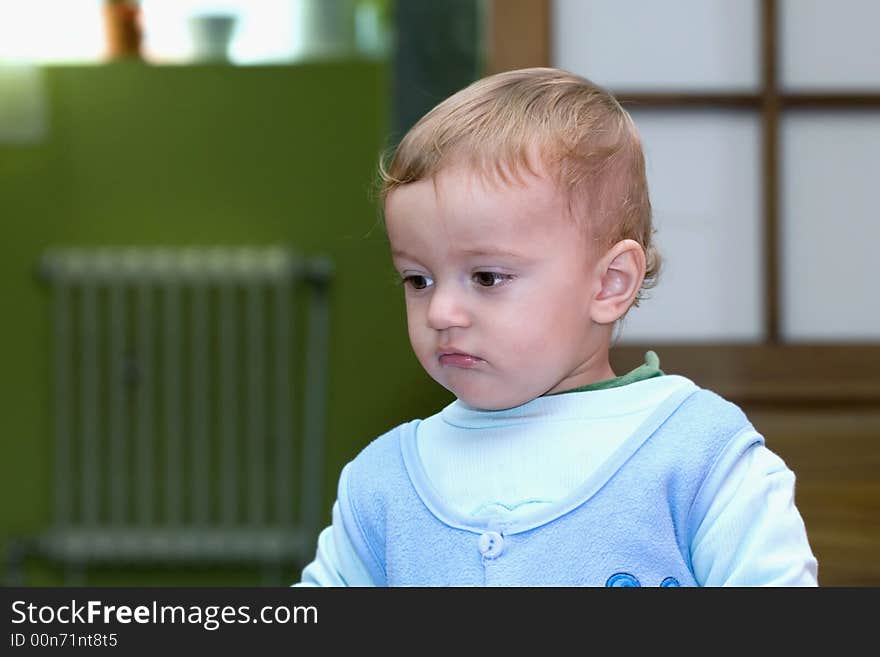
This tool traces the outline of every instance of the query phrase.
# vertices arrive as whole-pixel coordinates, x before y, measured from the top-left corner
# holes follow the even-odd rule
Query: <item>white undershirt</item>
[[[420,423],[417,436],[418,450],[427,478],[447,504],[466,516],[503,515],[514,518],[533,512],[537,507],[564,499],[584,482],[636,429],[669,396],[684,389],[697,387],[688,379],[680,376],[661,376],[610,389],[582,392],[572,392],[536,399],[518,408],[497,412],[474,412],[458,401]],[[535,433],[532,422],[541,422],[542,430]]]

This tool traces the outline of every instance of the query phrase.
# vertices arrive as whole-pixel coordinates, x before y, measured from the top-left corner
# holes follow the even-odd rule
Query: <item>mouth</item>
[[[438,359],[441,365],[462,368],[472,368],[484,362],[481,358],[466,353],[455,351],[443,351],[438,352]]]

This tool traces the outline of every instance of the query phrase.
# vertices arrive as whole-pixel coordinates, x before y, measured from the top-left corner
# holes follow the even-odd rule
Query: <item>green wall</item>
[[[339,470],[371,439],[401,421],[429,414],[452,399],[424,374],[408,347],[402,302],[370,193],[378,154],[386,144],[388,95],[385,64],[350,61],[292,66],[255,67],[207,66],[147,66],[137,62],[85,67],[52,67],[41,71],[49,108],[47,134],[40,142],[22,145],[0,144],[0,224],[2,228],[0,284],[6,312],[0,325],[2,424],[0,476],[0,550],[11,535],[37,531],[49,522],[51,432],[46,292],[34,277],[35,262],[49,245],[158,244],[289,244],[308,254],[328,254],[337,265],[333,291],[325,514],[328,523]],[[208,573],[195,580],[188,573],[119,573],[90,577],[87,583],[256,583],[253,573]],[[33,583],[58,584],[58,571],[32,563]]]

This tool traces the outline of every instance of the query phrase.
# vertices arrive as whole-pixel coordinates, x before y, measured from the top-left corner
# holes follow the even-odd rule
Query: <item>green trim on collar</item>
[[[623,386],[631,383],[666,375],[659,367],[659,358],[654,351],[647,351],[645,355],[645,362],[625,375],[589,384],[572,389],[551,394],[546,396],[576,392],[603,390]]]

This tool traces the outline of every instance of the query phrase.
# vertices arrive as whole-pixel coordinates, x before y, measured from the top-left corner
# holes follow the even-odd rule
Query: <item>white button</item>
[[[492,559],[497,558],[503,552],[504,546],[504,540],[501,534],[493,531],[489,531],[480,535],[478,542],[479,550],[484,557]]]

